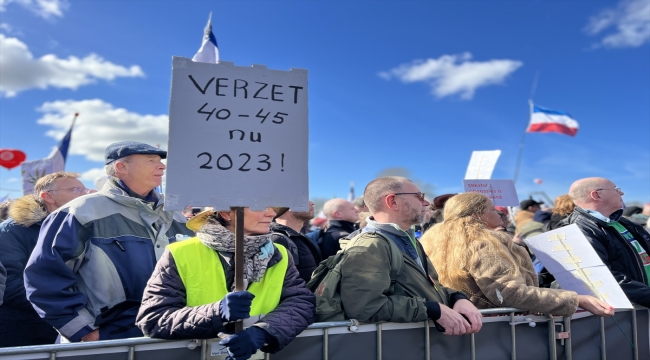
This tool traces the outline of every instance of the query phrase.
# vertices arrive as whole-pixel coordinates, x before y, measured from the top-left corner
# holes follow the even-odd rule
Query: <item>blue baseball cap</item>
[[[164,160],[167,156],[167,152],[160,149],[144,143],[132,141],[125,141],[111,144],[105,149],[105,165],[107,165],[118,159],[135,154],[150,154],[159,155]]]

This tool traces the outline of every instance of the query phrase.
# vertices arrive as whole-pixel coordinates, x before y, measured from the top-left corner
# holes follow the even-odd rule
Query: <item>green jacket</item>
[[[437,280],[437,274],[431,263],[424,254],[424,250],[418,241],[419,252],[421,260],[425,267],[424,271],[412,258],[401,253],[404,263],[402,271],[393,285],[390,278],[391,251],[390,246],[381,236],[373,232],[366,232],[354,240],[345,248],[346,256],[342,259],[341,268],[341,283],[340,291],[342,304],[346,317],[368,323],[381,322],[415,322],[427,320],[427,309],[424,301],[434,301],[452,307],[457,299],[466,299],[465,294],[443,287]]]

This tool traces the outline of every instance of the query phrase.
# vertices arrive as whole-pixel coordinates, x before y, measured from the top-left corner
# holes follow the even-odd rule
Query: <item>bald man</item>
[[[594,177],[578,180],[572,184],[568,194],[576,206],[572,214],[562,221],[559,226],[574,224],[578,226],[596,251],[602,260],[608,267],[631,302],[650,308],[650,258],[648,254],[650,250],[650,235],[642,227],[627,219],[622,217],[623,199],[624,192],[609,179]]]
[[[323,260],[335,254],[340,250],[340,245],[339,240],[346,237],[351,233],[356,230],[355,224],[358,220],[358,212],[353,203],[341,198],[336,198],[328,201],[324,204],[323,211],[330,225],[323,236],[323,240],[320,246]]]

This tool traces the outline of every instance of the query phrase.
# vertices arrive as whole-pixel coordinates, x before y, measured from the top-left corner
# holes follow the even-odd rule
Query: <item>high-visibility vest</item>
[[[189,239],[171,244],[167,246],[173,257],[186,290],[186,306],[197,306],[212,303],[223,299],[227,292],[225,273],[218,255],[216,251],[202,244],[198,237]],[[273,266],[268,268],[260,281],[252,283],[247,290],[255,295],[252,303],[250,315],[255,316],[266,314],[276,308],[279,303],[288,264],[288,256],[287,251],[282,245],[273,244],[282,253],[282,260]]]

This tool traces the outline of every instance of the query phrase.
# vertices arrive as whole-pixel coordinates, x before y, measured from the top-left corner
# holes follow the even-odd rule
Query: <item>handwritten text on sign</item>
[[[465,192],[476,192],[484,194],[493,202],[495,206],[518,206],[519,204],[513,180],[463,180]]]
[[[285,206],[297,211],[308,211],[307,161],[308,157],[308,107],[307,70],[297,69],[288,71],[270,70],[264,66],[242,67],[226,62],[216,64],[196,63],[186,58],[174,57],[170,109],[170,128],[165,209],[180,209],[185,206],[213,206],[221,211],[233,206],[245,206],[258,210],[271,206]]]

